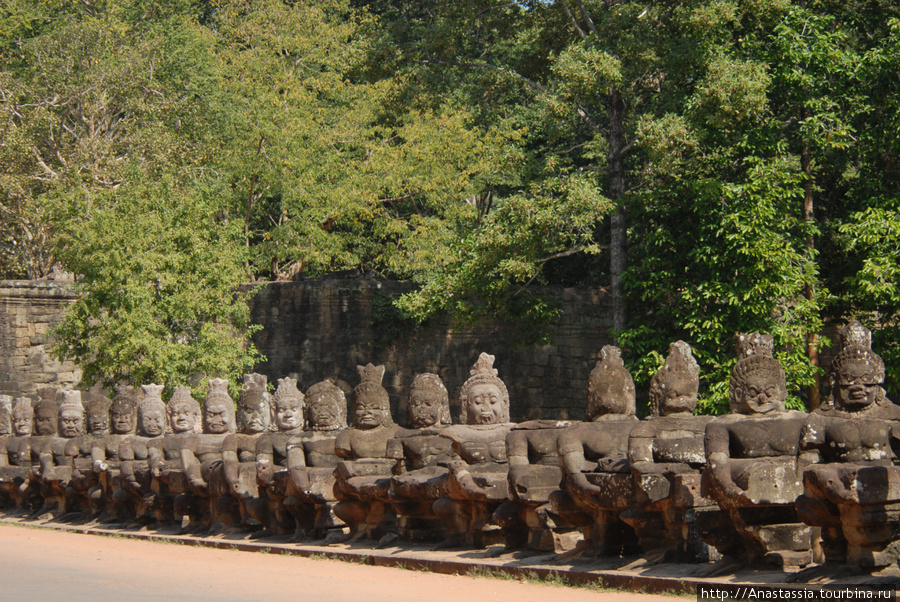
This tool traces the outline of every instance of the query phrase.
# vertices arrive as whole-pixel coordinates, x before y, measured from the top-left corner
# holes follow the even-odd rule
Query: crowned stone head
[[[493,368],[495,356],[482,352],[470,371],[470,376],[461,387],[460,394],[460,423],[478,425],[509,423],[510,417],[510,402],[508,390],[504,382],[499,378],[497,370]]]
[[[773,356],[774,342],[770,334],[753,333],[739,333],[736,337],[738,360],[733,368],[729,386],[729,394],[732,412],[751,415],[784,412],[787,394],[785,375],[780,363]]]

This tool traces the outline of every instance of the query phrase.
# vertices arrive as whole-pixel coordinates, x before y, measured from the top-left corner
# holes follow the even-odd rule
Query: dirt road
[[[360,565],[337,561],[204,548],[62,532],[0,524],[0,600],[126,601],[131,602],[171,599],[182,601],[246,602],[251,600],[347,602],[469,602],[484,601],[523,602],[557,601],[563,598],[568,602],[672,602],[678,598],[617,592],[605,592],[488,578],[441,575],[399,569]]]

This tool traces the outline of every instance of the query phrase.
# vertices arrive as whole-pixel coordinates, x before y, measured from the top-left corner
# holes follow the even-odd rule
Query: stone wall
[[[50,356],[48,334],[50,328],[59,323],[75,295],[64,283],[33,281],[0,281],[0,393],[15,396],[33,394],[39,386],[50,384],[67,389],[73,388],[81,380],[81,371],[71,362],[58,362]]]
[[[496,356],[495,367],[508,386],[511,399],[511,419],[517,421],[535,418],[562,418],[583,419],[588,377],[602,346],[612,342],[607,333],[612,325],[607,295],[598,289],[576,288],[544,288],[537,291],[560,301],[563,311],[562,319],[548,330],[553,344],[523,345],[522,333],[509,324],[486,322],[464,327],[444,322],[429,324],[413,334],[403,334],[408,325],[392,323],[387,305],[391,297],[409,289],[405,284],[367,280],[323,280],[267,284],[252,300],[252,319],[264,328],[253,337],[258,348],[268,359],[256,368],[271,380],[286,376],[296,377],[301,391],[326,377],[345,381],[344,388],[358,384],[356,366],[370,362],[387,366],[383,384],[390,394],[395,420],[404,421],[408,387],[418,372],[439,373],[450,393],[451,403],[458,398],[459,388],[469,376],[469,370],[482,350]],[[459,418],[454,408],[454,422]]]

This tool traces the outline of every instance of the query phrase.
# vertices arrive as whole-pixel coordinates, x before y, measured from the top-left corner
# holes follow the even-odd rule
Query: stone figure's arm
[[[54,465],[54,458],[52,448],[52,437],[45,441],[41,448],[39,457],[40,467],[37,473],[37,476],[47,473]]]
[[[108,470],[108,465],[106,461],[106,444],[101,440],[96,440],[92,442],[91,450],[92,468],[95,473],[99,473]]]
[[[895,457],[900,459],[900,425],[895,422],[891,422],[891,426],[889,440],[890,438],[890,445]]]
[[[302,444],[298,444],[294,445],[288,444],[287,453],[287,464],[292,482],[299,491],[306,493],[310,491],[310,486],[304,450]]]
[[[705,445],[707,457],[707,471],[713,481],[715,489],[719,491],[725,498],[748,500],[744,490],[739,487],[733,480],[730,461],[730,433],[726,426],[712,421],[707,427],[705,433]]]
[[[350,434],[347,430],[339,432],[335,439],[334,452],[337,457],[341,459],[353,459],[353,453],[350,438]]]
[[[201,463],[192,450],[184,448],[181,451],[181,457],[184,473],[191,485],[203,491],[207,489],[207,484],[202,475],[201,470]]]
[[[507,461],[509,468],[508,480],[513,485],[519,481],[526,472],[529,465],[527,436],[525,431],[510,431],[506,436],[505,440]]]
[[[8,453],[8,441],[6,437],[2,437],[0,440],[0,467],[9,466]]]
[[[238,445],[236,439],[236,435],[233,434],[226,437],[222,445],[222,452],[223,470],[226,481],[233,487],[239,481],[239,466],[240,462],[237,449]]]
[[[163,448],[163,443],[159,441],[148,443],[148,464],[150,467],[152,476],[158,478],[162,476],[167,470]]]
[[[274,481],[274,448],[272,440],[268,435],[264,435],[258,442],[256,455],[257,467],[257,483],[264,486],[270,486]]]
[[[445,462],[440,462],[439,465],[446,466],[449,470],[452,478],[456,481],[460,488],[467,496],[474,497],[486,496],[489,492],[489,488],[481,487],[474,479],[469,470],[469,466],[462,459],[456,459]]]
[[[585,474],[588,467],[588,463],[585,457],[583,445],[578,428],[568,429],[560,434],[558,441],[558,451],[560,462],[560,467],[566,477],[568,485],[589,493],[604,493],[603,489],[589,482]]]
[[[402,440],[398,438],[392,438],[387,441],[386,448],[386,458],[393,462],[391,473],[395,474],[401,474],[406,471],[404,451]]]
[[[654,462],[653,449],[654,437],[645,424],[640,424],[632,430],[628,442],[628,461],[632,470],[638,474],[646,474],[666,472],[666,464],[658,464]]]

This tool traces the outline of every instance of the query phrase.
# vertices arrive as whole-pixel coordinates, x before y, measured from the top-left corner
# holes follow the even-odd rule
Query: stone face
[[[507,499],[507,463],[505,439],[512,425],[508,423],[510,402],[506,386],[493,367],[494,356],[482,353],[470,372],[470,376],[460,390],[460,419],[464,424],[449,426],[441,432],[441,436],[450,439],[456,458],[448,462],[449,472],[442,486],[445,494],[433,504],[433,511],[443,522],[450,534],[444,545],[464,544],[479,547],[485,545],[486,527],[497,507]]]
[[[783,369],[773,356],[773,341],[770,335],[753,333],[738,335],[738,361],[733,369],[729,389],[733,413],[713,420],[706,428],[705,439],[707,466],[704,474],[703,493],[715,500],[725,512],[726,520],[711,514],[698,517],[701,536],[723,554],[739,557],[752,562],[765,560],[783,564],[808,564],[811,560],[811,528],[799,523],[794,502],[802,492],[802,472],[811,459],[801,453],[800,445],[806,414],[785,410],[786,386]]]
[[[628,460],[635,479],[637,506],[624,512],[620,517],[634,528],[644,552],[672,560],[707,561],[711,556],[709,547],[700,540],[694,519],[698,512],[718,512],[716,503],[700,494],[702,469],[706,462],[704,443],[705,429],[712,416],[693,416],[699,385],[699,367],[686,343],[679,341],[672,344],[665,364],[651,379],[650,404],[654,414],[634,427],[630,433],[628,445]]]
[[[885,522],[896,524],[900,519],[900,491],[897,487],[900,477],[893,463],[896,459],[894,449],[898,439],[900,408],[888,400],[882,387],[884,380],[884,363],[871,349],[871,333],[856,320],[842,329],[842,348],[833,361],[830,377],[832,391],[827,403],[811,414],[804,430],[803,446],[817,455],[817,464],[807,467],[803,476],[804,493],[797,501],[799,515],[804,522],[822,528],[822,548],[827,562],[836,563],[848,562],[865,566],[879,566],[896,563],[897,538],[892,531],[882,528]]]

